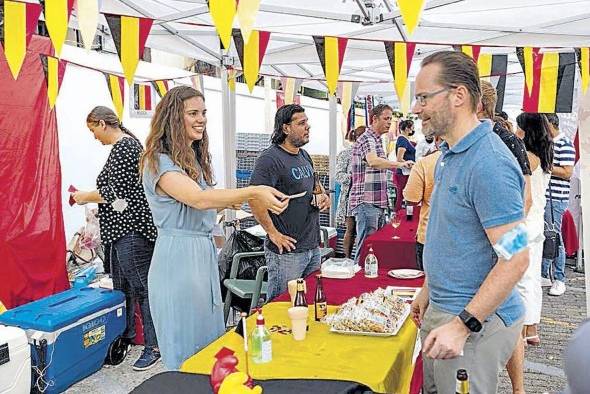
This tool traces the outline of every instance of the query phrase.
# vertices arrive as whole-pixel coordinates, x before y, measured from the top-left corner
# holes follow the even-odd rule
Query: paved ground
[[[562,354],[566,344],[572,333],[578,325],[585,317],[586,312],[583,274],[574,273],[569,267],[567,271],[568,283],[568,289],[565,295],[557,297],[544,296],[542,320],[540,328],[540,333],[542,344],[538,347],[528,347],[526,351],[525,374],[525,381],[527,393],[553,393],[562,391],[566,383],[562,362]],[[131,366],[140,353],[140,349],[135,347],[122,365],[115,367],[106,366],[98,372],[70,388],[67,393],[123,394],[128,392],[152,375],[164,371],[161,362],[149,371],[143,372],[133,372]],[[506,394],[511,393],[511,387],[505,371],[502,375],[499,393]],[[175,392],[173,388],[169,392]]]

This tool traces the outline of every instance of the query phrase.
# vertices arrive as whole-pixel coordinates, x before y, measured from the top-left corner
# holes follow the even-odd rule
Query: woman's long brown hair
[[[184,170],[190,178],[198,182],[201,176],[209,186],[214,185],[211,164],[211,158],[208,148],[208,136],[205,128],[202,139],[191,143],[184,126],[184,101],[197,96],[204,100],[204,95],[199,91],[187,86],[179,86],[169,90],[157,106],[151,122],[150,132],[147,138],[145,151],[141,159],[140,166],[142,170],[146,167],[151,173],[156,173],[159,165],[159,154],[167,154],[173,162]],[[195,163],[199,163],[200,169]]]

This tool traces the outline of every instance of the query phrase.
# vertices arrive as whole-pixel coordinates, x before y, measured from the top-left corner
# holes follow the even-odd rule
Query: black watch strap
[[[482,329],[482,325],[480,321],[464,309],[463,309],[459,315],[459,317],[471,332],[478,332]]]

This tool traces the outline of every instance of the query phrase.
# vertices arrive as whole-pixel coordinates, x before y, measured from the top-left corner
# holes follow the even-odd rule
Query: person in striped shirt
[[[552,130],[554,146],[554,152],[553,169],[551,174],[550,183],[546,193],[545,223],[551,225],[552,221],[552,217],[551,213],[553,210],[553,219],[555,223],[555,230],[559,232],[560,240],[559,252],[555,259],[543,259],[542,266],[542,286],[546,287],[551,286],[548,294],[554,296],[560,296],[565,293],[565,263],[566,257],[561,234],[561,225],[563,215],[568,206],[570,187],[570,178],[572,175],[575,162],[575,149],[570,139],[563,133],[559,129],[559,117],[555,114],[545,114],[548,120]],[[553,283],[549,278],[549,270],[552,266],[553,278]]]

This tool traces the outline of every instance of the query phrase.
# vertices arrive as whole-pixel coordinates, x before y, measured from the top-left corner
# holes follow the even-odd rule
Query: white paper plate
[[[410,314],[411,309],[409,304],[405,304],[404,310],[400,318],[397,323],[394,327],[392,332],[381,333],[375,332],[350,331],[334,329],[335,328],[330,328],[330,332],[341,334],[363,336],[386,337],[395,336],[399,331],[407,319]]]
[[[388,275],[394,278],[401,279],[413,279],[418,278],[424,276],[424,272],[419,270],[411,269],[395,269],[390,271],[389,270]]]

